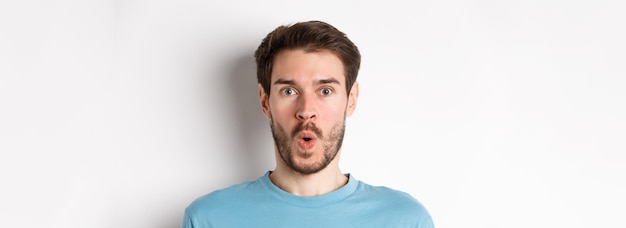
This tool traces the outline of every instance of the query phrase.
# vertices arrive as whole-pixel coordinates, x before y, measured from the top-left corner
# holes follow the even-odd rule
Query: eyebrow
[[[330,79],[321,79],[316,81],[315,83],[316,85],[329,84],[339,84],[341,83],[337,80],[333,78],[328,78]],[[296,85],[296,83],[292,80],[278,79],[272,84],[277,85],[281,84],[290,85]]]
[[[331,79],[323,79],[316,81],[315,85],[328,84],[338,84],[339,86],[340,82],[339,81],[333,78],[329,78]]]
[[[272,84],[276,85],[281,84],[291,85],[295,85],[295,82],[292,80],[278,79]]]

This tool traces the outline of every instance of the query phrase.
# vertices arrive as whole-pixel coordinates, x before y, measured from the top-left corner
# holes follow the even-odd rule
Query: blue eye
[[[334,91],[330,88],[324,88],[320,90],[320,94],[325,96],[328,95],[329,95]]]
[[[281,93],[284,95],[287,95],[288,96],[297,94],[297,91],[295,89],[291,88],[284,88],[286,89],[282,89]]]

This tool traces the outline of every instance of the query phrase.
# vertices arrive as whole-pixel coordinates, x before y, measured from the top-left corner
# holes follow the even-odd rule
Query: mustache
[[[314,132],[317,137],[317,138],[322,139],[323,137],[322,131],[318,128],[316,127],[314,123],[310,122],[307,123],[301,122],[293,129],[291,137],[294,138],[302,131],[307,130]]]

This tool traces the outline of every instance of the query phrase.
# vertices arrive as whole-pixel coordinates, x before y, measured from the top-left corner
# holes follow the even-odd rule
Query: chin
[[[311,158],[306,159],[302,159],[301,157],[297,158],[292,158],[291,160],[291,164],[288,164],[292,170],[296,172],[304,175],[308,175],[317,173],[324,169],[328,166],[329,162],[325,162],[324,158],[319,158],[314,160]]]

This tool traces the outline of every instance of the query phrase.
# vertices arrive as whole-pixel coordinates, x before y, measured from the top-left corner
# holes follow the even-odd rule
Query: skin
[[[270,95],[266,94],[259,83],[259,91],[260,102],[263,113],[271,122],[272,131],[275,141],[276,168],[270,176],[271,181],[280,188],[290,193],[301,196],[316,196],[328,193],[338,189],[347,183],[348,179],[341,171],[338,164],[345,123],[345,118],[350,116],[355,110],[358,96],[358,82],[353,84],[350,94],[346,92],[344,69],[343,62],[333,53],[326,50],[311,52],[306,52],[302,50],[282,50],[275,56],[271,81]]]

